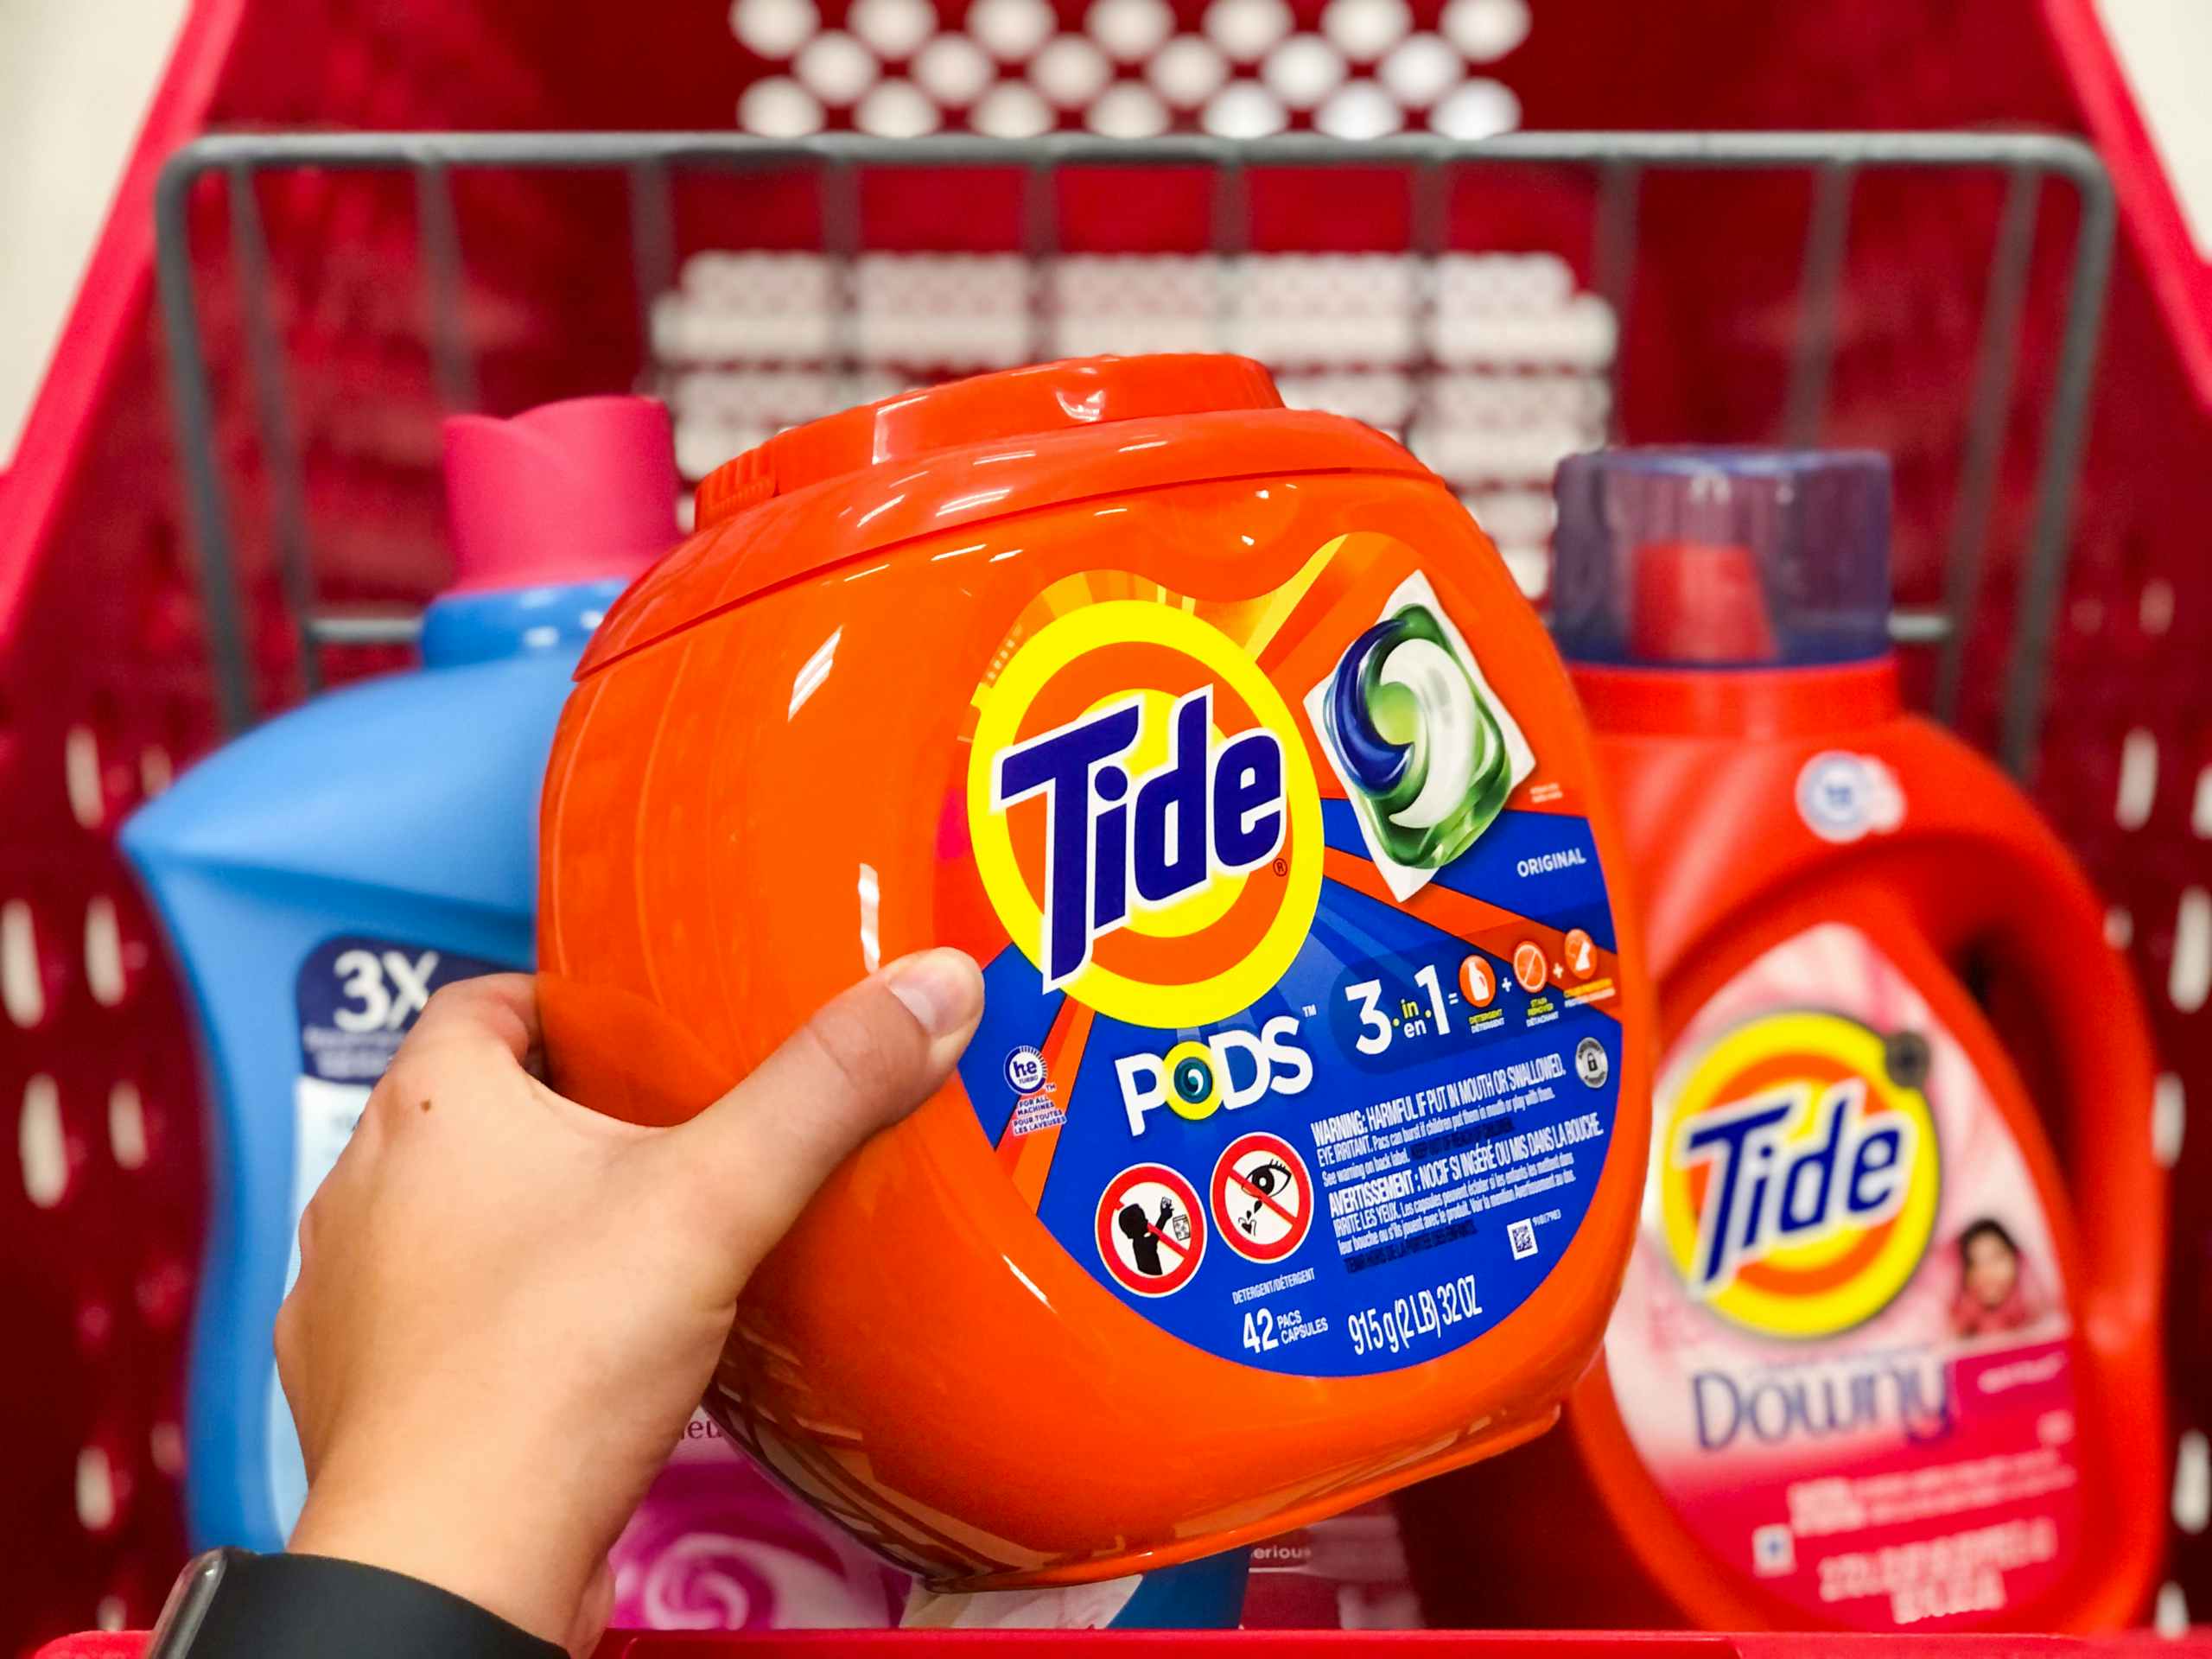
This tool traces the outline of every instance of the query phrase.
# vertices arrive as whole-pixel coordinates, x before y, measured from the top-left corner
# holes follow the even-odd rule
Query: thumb
[[[958,950],[939,947],[900,958],[829,1002],[734,1090],[662,1139],[689,1187],[702,1193],[737,1263],[747,1271],[773,1248],[830,1173],[869,1135],[905,1116],[943,1084],[980,1020],[984,993],[976,963]]]

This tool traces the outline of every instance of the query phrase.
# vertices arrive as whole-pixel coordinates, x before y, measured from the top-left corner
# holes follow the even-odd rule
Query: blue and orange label
[[[1286,584],[1247,599],[1200,598],[1122,570],[1092,571],[1053,582],[1017,617],[976,687],[961,777],[966,850],[1006,944],[987,965],[987,1014],[961,1067],[966,1091],[1015,1192],[1097,1282],[1147,1319],[1219,1357],[1292,1375],[1341,1376],[1401,1368],[1460,1347],[1522,1305],[1567,1247],[1592,1198],[1611,1136],[1622,1048],[1611,914],[1576,779],[1551,774],[1410,549],[1386,537],[1353,534],[1319,548]]]

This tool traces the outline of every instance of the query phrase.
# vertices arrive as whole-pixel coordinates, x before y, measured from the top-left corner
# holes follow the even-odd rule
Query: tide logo
[[[1271,1094],[1296,1095],[1305,1091],[1315,1075],[1309,1053],[1295,1041],[1300,1022],[1294,1015],[1279,1015],[1267,1020],[1257,1033],[1234,1029],[1217,1033],[1205,1041],[1185,1040],[1161,1055],[1139,1053],[1121,1057],[1114,1065],[1131,1135],[1141,1137],[1146,1131],[1146,1115],[1164,1106],[1184,1121],[1201,1122],[1221,1109],[1241,1109]]]
[[[1926,1046],[1914,1037],[1889,1039],[1854,1020],[1823,1012],[1792,1011],[1761,1018],[1729,1032],[1693,1060],[1671,1102],[1661,1101],[1667,1128],[1654,1149],[1660,1214],[1669,1253],[1691,1295],[1738,1325],[1788,1338],[1823,1337],[1863,1323],[1886,1306],[1918,1269],[1933,1231],[1940,1181],[1937,1137],[1923,1090]]]
[[[1183,608],[1144,600],[1109,600],[1062,613],[1027,638],[977,695],[978,714],[968,774],[969,825],[978,871],[998,918],[1051,988],[1061,988],[1107,1017],[1171,1029],[1217,1020],[1251,1005],[1279,980],[1305,940],[1318,904],[1323,851],[1319,797],[1310,756],[1288,705],[1255,662],[1220,630]]]

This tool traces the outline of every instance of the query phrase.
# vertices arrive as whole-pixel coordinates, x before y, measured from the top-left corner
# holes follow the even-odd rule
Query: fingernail
[[[971,1019],[981,1000],[981,972],[972,959],[957,949],[940,947],[906,957],[883,970],[886,987],[909,1010],[933,1039],[963,1028]]]

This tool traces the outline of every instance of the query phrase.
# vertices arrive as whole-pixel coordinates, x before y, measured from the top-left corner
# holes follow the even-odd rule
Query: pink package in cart
[[[616,1590],[612,1624],[619,1628],[671,1630],[873,1630],[895,1626],[906,1597],[907,1578],[878,1560],[781,1491],[739,1452],[718,1426],[696,1414],[670,1461],[611,1551]]]

